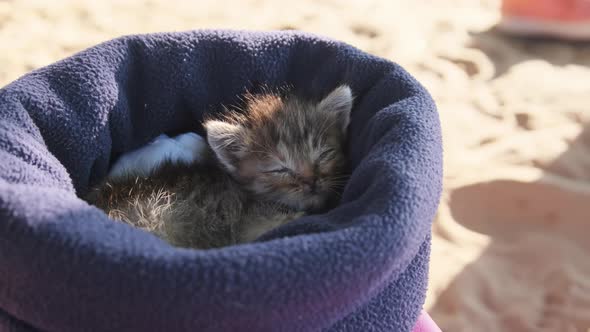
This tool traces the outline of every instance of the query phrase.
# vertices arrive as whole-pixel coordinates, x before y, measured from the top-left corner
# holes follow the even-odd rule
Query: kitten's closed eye
[[[321,161],[331,156],[335,151],[335,150],[331,148],[323,151],[319,156],[317,160],[320,161]]]
[[[285,167],[281,167],[283,168],[278,168],[266,171],[265,171],[262,173],[269,174],[273,174],[290,173],[291,171],[291,170]]]

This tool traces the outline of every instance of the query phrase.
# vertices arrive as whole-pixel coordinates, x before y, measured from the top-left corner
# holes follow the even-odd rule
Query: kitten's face
[[[300,210],[309,210],[323,207],[328,199],[337,193],[338,188],[343,185],[346,161],[343,151],[343,146],[352,106],[352,95],[349,87],[343,86],[336,89],[316,105],[291,97],[283,98],[273,95],[250,98],[245,116],[232,115],[224,121],[210,120],[205,123],[209,143],[220,161],[232,176],[247,189],[260,198],[281,203]]]

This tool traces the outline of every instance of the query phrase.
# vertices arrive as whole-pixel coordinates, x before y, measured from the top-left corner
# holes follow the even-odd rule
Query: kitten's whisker
[[[341,190],[344,189],[345,185],[341,184],[331,184],[329,187],[333,189]]]
[[[327,179],[327,181],[348,181],[349,179],[349,177],[342,177],[336,178],[330,177],[332,178]]]
[[[336,179],[329,182],[334,183],[345,184],[349,182],[348,179]]]
[[[331,180],[344,180],[342,179],[346,180],[349,179],[349,176],[332,176],[328,179]]]
[[[332,188],[328,188],[330,192],[331,192],[337,196],[339,198],[343,197],[342,196],[342,194],[338,191],[337,191]]]
[[[340,193],[344,190],[341,190],[344,188],[340,187],[336,187],[334,186],[329,188],[327,188],[331,191]]]
[[[332,187],[342,188],[347,184],[344,182],[331,182],[327,184],[329,185],[327,186]]]
[[[347,183],[348,181],[348,179],[344,178],[340,179],[332,179],[325,181],[328,183]]]

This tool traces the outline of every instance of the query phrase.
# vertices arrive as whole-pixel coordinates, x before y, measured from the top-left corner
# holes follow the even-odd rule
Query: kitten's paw
[[[157,137],[145,146],[125,154],[120,157],[112,167],[108,176],[111,179],[129,176],[136,176],[147,177],[165,161],[170,161],[174,163],[190,163],[199,161],[204,158],[207,145],[206,141],[200,136],[194,133],[185,133],[172,138],[163,134]]]

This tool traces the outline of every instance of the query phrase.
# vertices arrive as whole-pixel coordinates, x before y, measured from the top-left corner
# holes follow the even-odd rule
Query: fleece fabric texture
[[[197,31],[127,36],[104,43],[23,76],[0,90],[0,331],[42,331],[63,332],[102,331],[410,331],[419,316],[425,296],[429,258],[430,226],[438,205],[442,180],[442,154],[440,125],[435,106],[428,92],[400,66],[337,41],[299,32]],[[141,146],[161,133],[172,135],[192,130],[202,134],[201,121],[205,113],[221,111],[220,104],[235,104],[243,91],[289,84],[310,98],[320,98],[343,82],[350,85],[356,97],[349,132],[348,152],[353,170],[339,206],[326,214],[304,217],[270,233],[254,243],[211,250],[191,250],[173,247],[151,234],[114,221],[79,198],[106,175],[110,164],[122,153]]]

